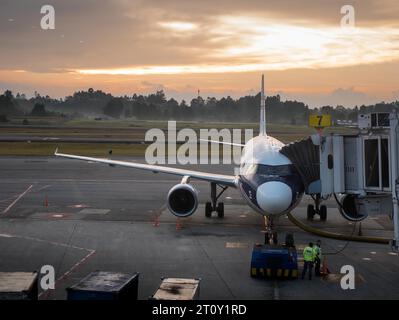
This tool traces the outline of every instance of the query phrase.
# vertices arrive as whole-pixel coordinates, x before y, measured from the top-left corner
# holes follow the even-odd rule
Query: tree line
[[[48,96],[42,96],[36,92],[34,96],[28,99],[25,95],[18,93],[14,95],[9,89],[0,96],[0,121],[6,121],[7,118],[15,116],[36,116],[41,117],[59,115],[78,118],[85,117],[116,118],[127,118],[147,120],[174,120],[179,121],[186,120],[233,122],[258,122],[259,116],[260,94],[246,96],[235,99],[229,96],[218,99],[214,97],[204,98],[200,96],[193,99],[188,103],[184,100],[179,102],[172,98],[168,99],[162,90],[146,95],[135,94],[116,97],[108,93],[90,88],[86,91],[78,91],[73,94],[62,99],[55,99]],[[280,95],[268,96],[266,101],[268,121],[273,123],[296,124],[307,124],[309,114],[331,114],[334,120],[349,120],[355,122],[359,113],[374,112],[390,112],[394,109],[399,110],[399,101],[388,103],[383,102],[373,105],[365,105],[348,108],[341,106],[322,106],[318,108],[312,109],[302,102],[288,100],[282,101]]]

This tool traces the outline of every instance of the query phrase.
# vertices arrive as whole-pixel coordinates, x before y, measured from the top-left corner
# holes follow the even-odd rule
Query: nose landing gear
[[[273,230],[274,224],[273,226],[273,221],[272,217],[268,216],[264,216],[265,231],[265,235],[264,244],[272,244],[277,245],[278,241],[277,232]]]
[[[212,182],[211,183],[211,202],[206,202],[205,209],[205,217],[209,218],[212,216],[212,212],[216,211],[219,218],[224,218],[224,203],[222,202],[217,202],[217,201],[223,193],[228,187],[220,186],[221,190],[217,195],[217,187],[216,183]]]
[[[320,193],[315,195],[311,195],[312,199],[313,199],[315,204],[314,205],[310,204],[307,207],[307,220],[312,221],[315,215],[317,214],[320,216],[320,220],[322,221],[326,221],[327,219],[327,207],[324,205],[320,205],[321,201]]]

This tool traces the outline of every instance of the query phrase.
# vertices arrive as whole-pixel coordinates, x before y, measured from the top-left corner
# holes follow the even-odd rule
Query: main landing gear
[[[320,205],[321,201],[321,197],[319,193],[315,195],[311,195],[312,199],[313,199],[315,204],[314,205],[310,204],[308,205],[307,210],[307,220],[312,221],[315,215],[317,214],[320,216],[320,220],[322,221],[326,221],[327,217],[327,207],[324,205]]]
[[[212,214],[212,212],[216,211],[219,218],[223,218],[224,216],[224,203],[222,202],[217,202],[220,197],[223,193],[228,187],[220,186],[213,182],[211,182],[211,202],[206,202],[205,209],[205,217],[210,218]],[[220,191],[217,195],[217,185],[218,186],[222,189]]]

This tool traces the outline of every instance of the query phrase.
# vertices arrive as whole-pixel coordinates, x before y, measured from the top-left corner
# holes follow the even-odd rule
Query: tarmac
[[[192,180],[192,184],[199,190],[200,206],[192,216],[179,220],[166,209],[165,201],[168,190],[179,181],[179,177],[137,170],[51,157],[0,157],[0,271],[27,271],[40,270],[43,265],[53,265],[56,272],[56,288],[45,292],[41,291],[40,299],[66,299],[66,288],[74,284],[91,272],[97,270],[131,273],[140,272],[139,285],[139,299],[145,299],[154,294],[161,281],[161,277],[178,277],[201,278],[201,299],[376,299],[399,299],[399,258],[388,245],[348,242],[322,238],[322,248],[332,275],[327,278],[321,278],[275,281],[250,278],[250,261],[253,244],[263,242],[263,218],[247,206],[237,190],[229,188],[222,196],[225,207],[225,218],[205,218],[204,213],[204,204],[210,197],[209,183]],[[359,224],[354,224],[341,217],[333,200],[327,200],[328,218],[326,222],[316,220],[308,224],[321,229],[348,234],[359,233]],[[310,241],[315,242],[318,238],[299,229],[285,217],[280,217],[275,225],[281,241],[287,232],[293,233],[299,252]],[[392,222],[388,216],[382,215],[369,218],[361,223],[363,234],[392,238]],[[354,290],[343,290],[340,285],[340,270],[343,265],[352,265],[356,273],[356,286]],[[224,174],[231,174],[234,168],[229,165],[199,165],[184,167]],[[304,197],[301,203],[293,212],[294,216],[305,221],[307,203],[311,203],[310,197]],[[142,162],[142,158],[123,159]]]

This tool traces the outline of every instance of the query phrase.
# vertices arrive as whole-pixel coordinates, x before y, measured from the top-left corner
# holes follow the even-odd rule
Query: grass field
[[[29,118],[29,126],[11,125],[16,121],[0,126],[0,134],[3,138],[12,137],[24,137],[22,142],[0,142],[0,155],[30,155],[43,156],[52,155],[57,146],[65,153],[83,154],[97,156],[106,156],[110,148],[114,155],[129,156],[139,156],[144,155],[147,146],[142,144],[114,143],[78,142],[74,143],[46,141],[40,142],[29,142],[30,137],[71,138],[93,138],[106,141],[110,139],[117,139],[137,141],[145,141],[145,133],[152,128],[158,128],[166,132],[169,124],[165,121],[146,121],[118,120],[112,121],[104,120],[100,121],[90,120],[73,120],[61,123],[57,119],[53,119],[50,125],[44,125],[40,123],[40,117],[33,126],[33,120]],[[286,143],[303,139],[315,133],[314,129],[307,126],[276,124],[268,124],[268,134]],[[258,128],[258,123],[231,123],[177,122],[177,130],[188,128],[194,129],[199,137],[199,129],[241,129],[244,135],[244,129],[253,129],[256,136]],[[326,128],[325,133],[354,133],[353,129],[338,127]]]
[[[140,156],[145,154],[146,145],[119,144],[91,143],[64,143],[42,142],[34,142],[30,143],[26,142],[0,142],[0,155],[5,156],[5,155],[44,156],[52,156],[57,147],[60,151],[58,152],[92,156],[108,156],[108,151],[112,148],[114,155],[129,156]]]

